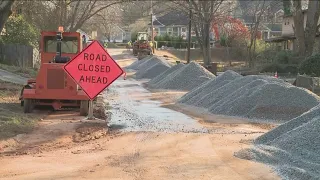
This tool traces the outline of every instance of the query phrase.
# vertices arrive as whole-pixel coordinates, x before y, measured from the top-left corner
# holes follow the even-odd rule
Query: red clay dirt
[[[194,179],[205,180],[210,179],[221,180],[230,179],[245,180],[249,179],[272,180],[279,178],[270,168],[262,164],[233,157],[234,152],[250,147],[250,141],[270,129],[246,123],[239,124],[207,123],[194,112],[195,121],[203,122],[204,125],[213,129],[222,129],[229,133],[198,134],[194,133],[170,133],[148,132],[122,132],[114,127],[108,129],[105,121],[81,122],[84,117],[78,116],[78,112],[67,111],[49,115],[39,122],[37,129],[31,133],[18,136],[0,143],[0,179],[115,179],[136,180],[151,179],[155,180],[182,179]],[[155,94],[148,99],[156,99],[165,103],[169,107],[174,109],[172,103],[174,97],[164,93],[160,94]],[[253,133],[236,134],[231,132],[236,129],[244,129]],[[184,109],[179,109],[179,111],[187,113]]]

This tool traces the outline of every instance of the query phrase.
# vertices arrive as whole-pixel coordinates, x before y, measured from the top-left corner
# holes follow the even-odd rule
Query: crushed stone
[[[140,65],[151,59],[153,57],[146,57],[146,58],[139,60],[137,60],[130,65],[126,67],[125,68],[125,69],[129,69],[138,70],[139,65]]]
[[[191,104],[192,101],[198,98],[197,95],[203,92],[204,93],[206,93],[214,89],[217,89],[230,82],[230,80],[234,80],[235,78],[242,77],[241,75],[233,71],[229,70],[227,71],[213,79],[204,83],[200,86],[194,89],[183,96],[178,100],[178,104],[179,103]],[[188,101],[190,100],[191,101],[190,103]],[[192,98],[193,100],[191,100]]]
[[[287,121],[298,116],[319,104],[320,98],[316,95],[305,89],[296,87],[279,79],[266,76],[250,75],[252,76],[238,77],[231,81],[214,81],[207,83],[200,87],[188,93],[180,99],[177,102],[206,109],[213,114],[218,114],[241,117],[256,120],[266,120],[277,123]]]
[[[260,162],[268,164],[272,166],[283,179],[319,179],[320,175],[320,142],[319,138],[320,124],[320,104],[310,110],[295,118],[281,125],[256,139],[254,143],[255,147],[246,150],[248,155],[250,153],[254,160]],[[239,157],[245,159],[247,157]]]
[[[160,61],[164,64],[169,65],[167,66],[172,66],[171,64],[164,59],[160,57],[154,56],[151,57],[151,58],[147,60],[143,63],[142,63],[135,68],[138,70],[143,70],[147,69],[156,64]]]
[[[154,85],[160,81],[164,79],[172,73],[184,66],[184,64],[180,63],[178,64],[173,66],[162,73],[149,81],[148,84],[150,86]]]
[[[168,64],[164,63],[161,61],[159,61],[159,62],[149,68],[145,69],[141,69],[137,71],[135,75],[136,75],[136,79],[140,79],[144,78],[147,79],[151,79],[157,76],[165,71],[171,67]]]
[[[172,73],[160,82],[156,83],[153,87],[157,89],[165,89],[180,90],[184,90],[188,91],[192,89],[197,87],[206,81],[208,80],[204,78],[198,78],[201,77],[207,77],[211,79],[215,77],[213,74],[197,63],[196,62],[192,62],[180,68]]]
[[[289,84],[282,83],[276,82],[269,82],[265,80],[255,80],[246,86],[239,89],[229,96],[214,104],[213,104],[208,108],[210,112],[218,114],[223,114],[231,116],[237,116],[244,117],[252,119],[256,119],[275,120],[276,122],[280,122],[287,121],[298,116],[314,107],[314,106],[318,105],[320,101],[319,97],[314,94],[309,93],[304,89],[293,86]]]

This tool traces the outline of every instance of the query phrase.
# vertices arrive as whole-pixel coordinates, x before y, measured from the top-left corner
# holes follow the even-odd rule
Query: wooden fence
[[[32,46],[23,45],[15,44],[0,44],[0,63],[17,66],[22,67],[34,67],[34,50]]]

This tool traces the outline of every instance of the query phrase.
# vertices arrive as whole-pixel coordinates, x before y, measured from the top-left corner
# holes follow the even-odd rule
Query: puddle
[[[147,90],[143,88],[141,83],[137,81],[132,79],[128,80],[122,80],[119,79],[109,88],[113,90],[106,95],[105,93],[105,98],[113,108],[111,109],[112,115],[109,125],[112,126],[116,126],[120,125],[125,128],[120,129],[126,131],[143,131],[166,132],[194,132],[205,133],[208,131],[203,127],[195,120],[188,116],[184,114],[167,108],[161,107],[162,102],[148,99],[152,96],[152,93]],[[111,97],[114,96],[118,96],[115,100],[107,97]]]

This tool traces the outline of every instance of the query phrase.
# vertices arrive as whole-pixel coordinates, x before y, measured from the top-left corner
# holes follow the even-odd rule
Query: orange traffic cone
[[[278,78],[278,73],[276,71],[274,77],[277,78]]]

